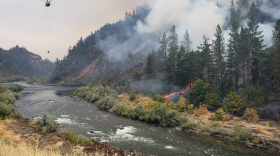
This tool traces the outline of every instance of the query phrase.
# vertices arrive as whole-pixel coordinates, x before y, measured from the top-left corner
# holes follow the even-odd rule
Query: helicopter
[[[50,1],[52,0],[47,0],[45,6],[48,7],[51,5]]]

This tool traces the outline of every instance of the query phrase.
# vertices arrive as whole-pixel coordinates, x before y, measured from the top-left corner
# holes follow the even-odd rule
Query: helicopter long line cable
[[[47,6],[47,19],[48,25],[47,23],[48,29],[48,54],[49,52],[49,8]]]

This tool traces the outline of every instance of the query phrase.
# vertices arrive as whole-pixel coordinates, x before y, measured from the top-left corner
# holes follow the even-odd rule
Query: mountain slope
[[[15,46],[9,50],[5,50],[1,48],[0,49],[0,75],[4,77],[19,76],[24,76],[37,75],[48,76],[54,71],[55,65],[50,61],[46,59],[42,60],[41,56],[38,55],[30,52],[25,48],[17,46]]]

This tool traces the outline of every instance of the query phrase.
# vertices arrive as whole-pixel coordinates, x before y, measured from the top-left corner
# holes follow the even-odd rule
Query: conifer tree
[[[168,60],[168,69],[169,77],[171,82],[174,82],[175,78],[176,68],[177,64],[178,48],[178,34],[176,32],[176,27],[177,26],[173,25],[170,30],[170,34],[168,38],[168,53],[169,51]]]
[[[145,71],[145,72],[147,76],[147,77],[151,77],[152,73],[153,73],[152,64],[152,57],[150,53],[147,58],[146,66]]]
[[[230,30],[232,31],[229,33],[230,39],[229,39],[227,47],[228,47],[227,66],[227,71],[228,77],[233,79],[234,81],[236,90],[238,90],[238,82],[240,75],[240,58],[242,57],[240,51],[240,47],[239,43],[240,43],[239,37],[238,26],[235,21],[233,24]]]
[[[209,39],[204,36],[203,37],[203,44],[202,44],[197,48],[201,50],[201,59],[202,57],[201,64],[201,69],[202,73],[206,73],[205,74],[203,74],[207,76],[203,76],[207,78],[207,82],[211,84],[213,81],[213,73],[214,75],[213,66],[213,59],[212,52],[210,46],[211,48],[211,44],[208,43]]]
[[[229,19],[230,17],[229,22],[229,26],[232,26],[233,22],[237,21],[236,20],[236,12],[235,5],[233,1],[233,0],[231,2],[231,3],[229,11],[230,12],[230,16]]]
[[[161,40],[160,41],[160,48],[159,46],[157,57],[158,55],[158,62],[160,69],[161,72],[167,72],[168,68],[168,60],[167,62],[168,52],[167,50],[168,46],[168,37],[167,39],[166,34],[165,32]]]
[[[249,37],[248,33],[248,29],[246,28],[241,27],[240,34],[239,45],[240,55],[243,57],[240,57],[241,75],[242,73],[243,83],[243,87],[244,87],[250,84],[250,58],[251,56],[249,52],[248,43]]]
[[[247,43],[248,41],[248,48],[250,56],[250,63],[249,67],[251,64],[251,81],[253,85],[258,85],[257,82],[258,82],[259,74],[259,61],[263,54],[263,49],[264,45],[263,44],[263,40],[262,31],[258,31],[259,26],[257,21],[256,18],[253,13],[256,8],[255,3],[253,2],[250,9],[250,13],[252,12],[252,14],[250,14],[249,19],[247,26],[248,26],[248,33],[249,37]]]
[[[192,50],[191,47],[192,42],[191,42],[187,29],[184,36],[184,39],[182,43],[184,46],[187,52],[190,52]]]
[[[216,77],[215,80],[217,83],[221,81],[224,77],[225,72],[226,68],[226,63],[224,59],[225,50],[225,46],[223,34],[220,26],[218,25],[216,28],[216,33],[213,35],[215,36],[215,40],[213,40],[213,49],[214,59],[216,74],[215,73]]]
[[[274,68],[274,74],[276,86],[277,91],[279,91],[280,93],[280,19],[278,20],[277,21],[275,26],[275,30],[273,31],[273,35],[272,39],[273,45],[276,49],[276,56]]]

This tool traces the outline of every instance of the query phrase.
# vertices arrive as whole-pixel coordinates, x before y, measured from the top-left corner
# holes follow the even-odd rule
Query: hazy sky
[[[41,0],[0,0],[0,47],[6,50],[17,45],[25,47],[31,52],[38,54],[44,59],[47,58],[53,61],[57,58],[61,58],[68,53],[68,48],[76,44],[80,37],[84,38],[102,26],[107,23],[112,23],[124,18],[124,13],[127,11],[131,11],[137,7],[137,5],[141,5],[146,0],[53,0],[52,4],[49,8],[45,7],[45,1]],[[48,47],[48,22],[49,24],[49,50]],[[47,53],[48,49],[51,53]]]

